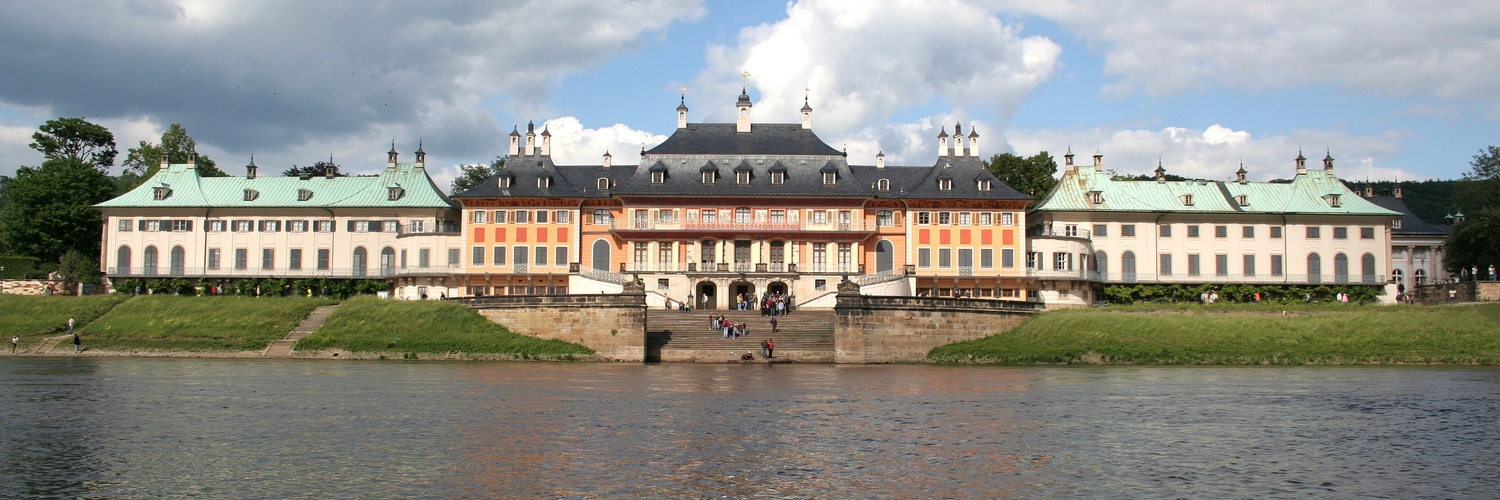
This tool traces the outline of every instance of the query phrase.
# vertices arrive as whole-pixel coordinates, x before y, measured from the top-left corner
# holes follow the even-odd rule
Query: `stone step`
[[[771,331],[769,316],[762,315],[758,310],[697,311],[689,312],[658,310],[648,310],[646,347],[648,351],[673,352],[720,352],[747,351],[760,352],[760,339],[771,338],[776,342],[776,351],[790,357],[799,353],[803,356],[825,357],[834,351],[835,313],[826,310],[803,310],[778,317],[777,331]],[[749,329],[748,335],[735,339],[723,338],[721,329],[711,327],[708,320],[711,314],[724,316],[731,323],[745,323]],[[662,354],[662,358],[672,358],[671,354]]]
[[[285,338],[272,342],[262,354],[266,357],[290,357],[297,341],[314,332],[326,322],[336,308],[337,304],[329,306],[321,306],[317,308],[306,318],[289,332]]]

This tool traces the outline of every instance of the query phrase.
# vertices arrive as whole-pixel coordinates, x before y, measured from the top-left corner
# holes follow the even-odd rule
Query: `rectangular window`
[[[1271,276],[1283,276],[1283,255],[1271,255]]]
[[[634,263],[638,266],[644,266],[648,261],[648,257],[649,243],[641,242],[636,242],[634,250]]]
[[[1348,228],[1343,226],[1333,227],[1333,239],[1348,239]]]
[[[227,226],[226,221],[220,220],[215,220],[211,221],[208,221],[208,232],[224,232]]]
[[[402,269],[406,269],[408,264],[408,250],[402,249],[400,252],[399,267]]]
[[[496,224],[503,224],[507,222],[508,216],[508,211],[502,210],[495,210],[493,214],[493,222]]]
[[[461,262],[461,250],[457,248],[449,248],[448,251],[448,265],[453,266],[458,266]]]
[[[1159,228],[1159,237],[1171,237],[1172,234],[1170,225],[1160,225]]]
[[[570,211],[560,210],[555,212],[554,222],[560,224],[566,224],[570,222]]]
[[[1255,232],[1255,226],[1242,226],[1242,238],[1246,239],[1250,239],[1254,238]]]
[[[1270,230],[1270,238],[1274,239],[1278,239],[1282,238],[1282,227],[1278,226],[1273,226],[1269,228]]]
[[[288,268],[291,270],[301,270],[302,266],[302,249],[290,249],[288,257]]]
[[[1015,249],[1006,248],[1001,250],[1001,262],[1002,268],[1011,269],[1015,268]]]
[[[235,269],[240,270],[245,270],[248,266],[248,249],[240,248],[235,249]]]
[[[294,220],[288,222],[289,231],[294,232],[308,232],[308,221],[304,220]]]
[[[1228,268],[1228,255],[1222,254],[1215,255],[1216,275],[1219,276],[1228,276],[1229,273]]]
[[[431,253],[430,249],[422,248],[424,249],[419,249],[418,266],[420,268],[426,268],[430,267],[431,263],[431,258],[430,260]]]
[[[970,225],[971,219],[971,212],[958,212],[958,224],[965,226]]]
[[[476,210],[471,213],[471,223],[480,224],[486,223],[487,217],[487,211],[481,210]]]
[[[1306,228],[1306,239],[1320,239],[1320,227],[1311,226]]]
[[[518,246],[514,248],[512,256],[512,266],[524,266],[529,264],[529,256],[528,252],[531,247],[522,246]]]
[[[1256,274],[1255,265],[1255,256],[1252,254],[1243,256],[1243,276],[1253,276]]]
[[[927,225],[931,223],[931,216],[930,212],[917,212],[917,224],[922,225]]]
[[[270,270],[274,269],[274,258],[275,250],[273,249],[267,248],[262,250],[262,261],[261,270]]]
[[[535,214],[535,222],[538,224],[543,224],[548,223],[549,216],[549,212],[545,210],[538,210]]]
[[[243,220],[236,220],[232,222],[234,232],[249,232],[253,231],[254,226],[253,221]]]
[[[823,279],[817,279],[813,281],[815,286],[815,291],[825,291],[827,287],[827,280]]]
[[[569,258],[568,247],[562,246],[554,247],[555,254],[554,265],[559,266],[565,266],[569,264]]]
[[[852,244],[848,243],[839,243],[837,249],[837,256],[839,268],[842,271],[851,269],[852,263]]]
[[[317,232],[334,232],[335,225],[335,221],[329,220],[325,221],[314,221],[314,230]]]
[[[507,264],[507,247],[503,246],[494,246],[492,249],[492,261],[494,266],[502,266]]]
[[[1200,236],[1200,232],[1199,226],[1195,225],[1186,225],[1187,233],[1187,237],[1192,238],[1197,238]]]
[[[317,270],[329,270],[331,265],[330,260],[330,249],[317,249]]]
[[[1002,226],[1011,226],[1015,225],[1014,213],[1002,213],[1000,217]]]
[[[877,212],[877,226],[884,227],[889,227],[894,225],[893,212],[889,210],[881,210]]]
[[[133,230],[134,224],[132,220],[128,219],[119,219],[117,225],[118,231],[123,232],[129,232]]]
[[[472,249],[471,259],[474,266],[484,266],[486,261],[485,256],[485,246],[474,246]]]
[[[220,268],[220,259],[221,261],[220,249],[216,248],[208,249],[208,269],[212,269],[215,270]]]
[[[1360,227],[1360,239],[1375,239],[1375,227]]]
[[[1053,269],[1060,271],[1069,269],[1070,254],[1065,252],[1054,252],[1054,265]]]
[[[993,267],[993,249],[985,248],[980,250],[980,267],[988,269]]]
[[[172,220],[172,231],[191,231],[191,227],[192,225],[190,220]]]
[[[1160,254],[1160,267],[1159,271],[1161,275],[1172,275],[1172,263],[1171,254],[1167,253]]]
[[[657,262],[665,265],[666,264],[674,262],[673,255],[673,242],[660,242],[658,245],[658,257]]]
[[[989,226],[993,224],[993,214],[988,212],[982,212],[978,214],[978,225],[985,226]]]
[[[1078,237],[1078,229],[1077,225],[1070,224],[1064,226],[1064,236],[1073,237]]]
[[[951,212],[938,212],[937,224],[942,225],[946,225],[950,224],[951,220]]]
[[[1093,227],[1093,236],[1098,237],[1104,237],[1108,236],[1108,224],[1094,224]]]
[[[813,243],[813,264],[816,270],[823,270],[826,263],[826,243]]]
[[[399,225],[399,221],[384,221],[380,222],[383,226],[383,232],[389,232],[394,233],[398,232]]]
[[[951,258],[952,260],[952,250],[948,248],[940,248],[938,251],[938,264],[939,268],[950,268],[952,265]]]
[[[1121,236],[1126,237],[1135,237],[1135,225],[1131,224],[1121,224]]]
[[[710,224],[716,223],[717,210],[701,210],[701,219],[703,223]]]
[[[1037,269],[1040,258],[1041,252],[1026,252],[1027,260],[1026,265],[1028,269]]]
[[[918,248],[918,267],[923,268],[931,268],[931,248]]]
[[[1188,276],[1197,276],[1201,275],[1201,269],[1200,254],[1188,254],[1187,258],[1188,260]]]
[[[1224,225],[1215,226],[1215,238],[1227,238],[1228,230],[1227,232],[1228,227]]]
[[[514,223],[520,224],[524,224],[529,223],[529,211],[525,210],[517,210],[514,214]]]

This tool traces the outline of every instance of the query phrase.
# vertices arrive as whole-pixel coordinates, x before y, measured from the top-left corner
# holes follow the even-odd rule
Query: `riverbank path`
[[[273,342],[263,353],[263,357],[290,357],[297,341],[314,332],[326,322],[338,305],[318,307],[283,339]]]
[[[24,351],[20,351],[18,355],[45,355],[52,349],[65,339],[71,339],[72,335],[58,335],[60,336],[48,337],[37,344]]]

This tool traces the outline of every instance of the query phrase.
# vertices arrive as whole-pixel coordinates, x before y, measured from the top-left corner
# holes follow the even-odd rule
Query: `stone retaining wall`
[[[1450,302],[1449,290],[1455,291],[1453,299],[1458,302],[1487,302],[1500,301],[1500,281],[1466,281],[1454,283],[1442,283],[1419,286],[1414,293],[1419,303],[1431,305],[1441,304]]]
[[[482,315],[514,332],[541,338],[561,340],[580,344],[595,350],[603,358],[618,361],[632,361],[641,362],[645,360],[646,303],[644,294],[614,295],[564,295],[480,297],[451,299],[474,309]]]
[[[56,294],[61,295],[75,295],[75,290],[65,289],[66,283],[59,280],[55,281],[51,280],[0,280],[0,293],[22,295],[27,295],[40,296],[45,295],[48,285],[54,285],[57,289]]]
[[[914,362],[924,360],[931,349],[941,345],[1002,333],[1016,327],[1034,315],[1038,305],[1033,303],[974,299],[957,299],[848,295],[841,293],[836,300],[835,363],[875,363]]]

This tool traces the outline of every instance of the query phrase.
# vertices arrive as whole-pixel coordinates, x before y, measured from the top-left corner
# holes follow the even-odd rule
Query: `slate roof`
[[[1033,211],[1069,211],[1217,213],[1384,215],[1399,216],[1399,212],[1380,207],[1352,192],[1332,174],[1320,169],[1310,169],[1304,174],[1298,174],[1290,182],[1278,183],[1233,182],[1204,180],[1164,181],[1111,180],[1109,172],[1099,172],[1090,166],[1078,166],[1076,172],[1065,172],[1057,187],[1037,204]],[[1340,206],[1334,207],[1327,201],[1330,195],[1339,195]],[[1091,193],[1100,192],[1105,200],[1098,204],[1093,203]],[[1185,205],[1183,196],[1193,194],[1193,205]],[[1248,204],[1241,206],[1237,201],[1239,195],[1246,195]]]
[[[423,167],[410,163],[399,163],[385,169],[378,175],[327,178],[323,176],[305,178],[281,176],[248,177],[201,177],[194,166],[189,164],[171,164],[131,191],[94,206],[101,208],[141,207],[290,208],[373,207],[388,208],[456,208],[458,204],[449,198],[433,183]],[[156,187],[170,188],[170,195],[164,200],[155,200]],[[403,189],[403,195],[397,200],[388,199],[391,186]],[[311,191],[311,198],[299,202],[299,192],[304,189]],[[254,200],[245,200],[245,190],[254,190]]]
[[[842,152],[826,144],[810,130],[803,129],[800,124],[752,124],[750,133],[737,132],[735,123],[690,123],[684,128],[677,130],[662,143],[645,152],[649,155],[743,155],[786,156],[809,155],[841,156]]]
[[[1374,196],[1366,199],[1375,205],[1401,213],[1401,227],[1392,229],[1393,235],[1433,235],[1433,236],[1450,234],[1452,230],[1451,226],[1442,226],[1430,224],[1415,215],[1402,199],[1391,196]]]

